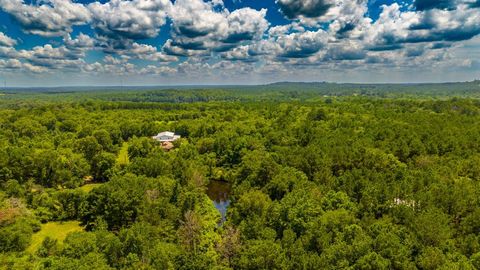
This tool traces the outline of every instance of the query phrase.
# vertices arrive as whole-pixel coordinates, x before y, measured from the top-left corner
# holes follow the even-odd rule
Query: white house
[[[175,135],[175,133],[174,132],[166,131],[164,132],[162,132],[157,135],[151,138],[160,142],[172,142],[177,140],[181,138],[181,136],[179,135]]]

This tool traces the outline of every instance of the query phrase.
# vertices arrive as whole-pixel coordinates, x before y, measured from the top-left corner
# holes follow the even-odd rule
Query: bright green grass
[[[77,189],[79,189],[87,193],[88,193],[93,190],[93,189],[98,187],[102,185],[102,183],[95,183],[91,184],[87,184],[82,186]]]
[[[68,222],[50,222],[42,225],[41,230],[33,235],[31,245],[27,248],[26,252],[32,253],[36,252],[41,245],[43,241],[47,236],[53,239],[59,240],[58,241],[61,245],[68,234],[74,232],[83,231],[83,227],[80,226],[80,222],[76,221],[70,221]]]
[[[116,161],[117,165],[128,165],[130,161],[129,162],[128,152],[128,148],[129,146],[127,142],[124,142],[120,150]]]

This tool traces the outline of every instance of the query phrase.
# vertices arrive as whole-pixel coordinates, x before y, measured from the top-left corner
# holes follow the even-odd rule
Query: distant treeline
[[[293,83],[289,82],[255,86],[238,86],[178,87],[174,88],[156,87],[107,87],[97,88],[93,87],[51,88],[13,89],[3,91],[4,95],[0,96],[0,100],[24,100],[32,99],[49,101],[69,100],[74,101],[94,99],[96,100],[117,101],[148,102],[183,103],[218,101],[315,101],[325,96],[332,97],[359,96],[385,98],[447,98],[451,97],[472,98],[480,98],[480,80],[471,82],[432,84],[347,84],[325,83]]]

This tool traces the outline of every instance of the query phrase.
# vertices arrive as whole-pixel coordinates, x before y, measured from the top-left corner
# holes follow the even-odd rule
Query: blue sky
[[[393,82],[432,82],[473,80],[480,77],[480,0],[414,0],[402,1],[378,0],[114,0],[0,0],[0,79],[6,79],[9,86],[113,85],[244,84],[259,84],[280,81]]]

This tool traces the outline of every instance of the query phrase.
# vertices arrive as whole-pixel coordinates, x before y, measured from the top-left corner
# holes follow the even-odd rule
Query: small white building
[[[181,138],[181,136],[179,135],[175,135],[175,133],[174,132],[166,131],[164,132],[162,132],[157,135],[151,138],[160,142],[172,142],[177,140]]]
[[[416,208],[417,204],[418,203],[414,200],[406,200],[399,198],[394,198],[393,203],[393,205],[398,206],[402,205],[405,206],[412,208]]]

